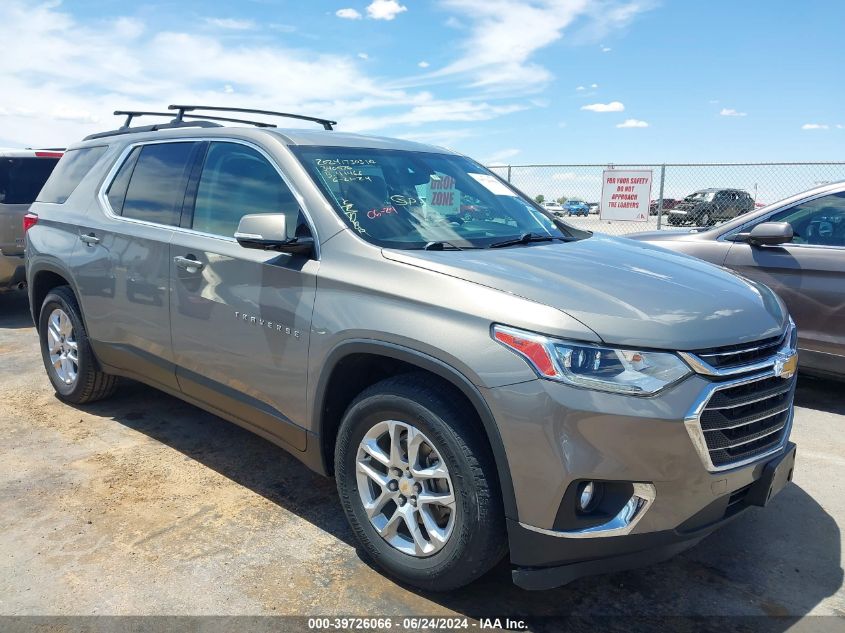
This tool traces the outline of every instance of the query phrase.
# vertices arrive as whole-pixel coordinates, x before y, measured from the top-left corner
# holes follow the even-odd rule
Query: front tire
[[[59,399],[71,404],[83,404],[107,398],[115,391],[117,377],[99,371],[81,316],[79,306],[71,289],[67,285],[52,289],[43,302],[39,315],[39,334],[42,357],[46,371]]]
[[[484,574],[502,558],[506,550],[503,508],[492,457],[483,436],[471,422],[475,412],[455,398],[439,381],[423,374],[408,374],[387,379],[365,390],[351,403],[341,422],[335,452],[335,475],[343,509],[361,546],[380,567],[399,580],[429,591],[447,591],[467,584]]]

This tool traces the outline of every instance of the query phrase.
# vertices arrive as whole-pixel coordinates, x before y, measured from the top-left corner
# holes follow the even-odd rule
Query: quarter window
[[[178,226],[185,196],[188,177],[195,156],[196,142],[174,142],[145,145],[141,147],[129,179],[124,201],[121,210],[112,207],[115,213],[119,213],[124,217],[165,225]],[[118,180],[126,175],[119,172],[112,184],[115,188],[112,196],[112,186],[109,190],[110,205],[112,198],[119,201],[121,184]],[[124,167],[132,162],[128,159]]]
[[[838,192],[796,205],[770,216],[767,221],[772,222],[787,222],[792,226],[794,234],[793,242],[799,244],[806,244],[828,246],[845,246],[845,192]]]
[[[285,213],[288,237],[307,234],[307,228],[295,197],[271,163],[258,151],[242,144],[226,142],[210,142],[197,190],[192,226],[194,230],[232,238],[242,217],[249,214]]]

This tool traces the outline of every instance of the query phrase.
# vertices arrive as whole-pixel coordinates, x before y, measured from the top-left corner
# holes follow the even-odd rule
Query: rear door
[[[87,327],[98,357],[104,363],[141,376],[166,388],[177,389],[169,323],[170,243],[175,227],[179,227],[189,176],[204,144],[192,141],[141,143],[123,153],[111,175],[99,202],[102,213],[90,213],[78,230],[82,246],[76,253],[78,262],[75,273]]]
[[[308,348],[318,262],[304,256],[242,248],[233,237],[242,215],[258,213],[285,213],[289,235],[307,235],[311,232],[295,196],[269,156],[258,147],[234,141],[210,141],[197,182],[192,211],[183,229],[174,233],[170,251],[171,299],[171,326],[178,381],[183,392],[238,418],[252,428],[280,439],[298,450],[305,450],[306,388]]]
[[[808,367],[845,374],[845,192],[838,192],[802,202],[760,219],[758,222],[787,222],[792,225],[794,236],[792,243],[776,246],[752,246],[742,243],[732,243],[724,265],[769,286],[783,298],[799,328],[799,344],[802,364]]]

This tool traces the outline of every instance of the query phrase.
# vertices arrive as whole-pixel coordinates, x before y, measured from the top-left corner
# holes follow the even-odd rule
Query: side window
[[[307,234],[307,226],[294,196],[272,164],[259,152],[242,144],[226,142],[210,142],[198,186],[192,224],[193,229],[207,233],[229,237],[233,236],[242,217],[249,214],[285,213],[288,237]]]
[[[193,142],[172,142],[145,145],[141,147],[129,180],[121,213],[123,217],[167,225],[178,226],[185,195],[188,177],[197,143]],[[119,195],[115,188],[115,196]]]
[[[140,147],[135,147],[125,160],[114,178],[107,191],[107,195],[112,211],[118,215],[122,214],[127,191],[131,176],[140,153]]]
[[[796,205],[770,216],[768,222],[787,222],[792,226],[794,234],[793,243],[804,244],[831,246],[845,246],[845,192],[838,192]]]
[[[108,146],[97,146],[67,151],[55,167],[37,197],[37,202],[64,204],[85,176],[105,152]]]

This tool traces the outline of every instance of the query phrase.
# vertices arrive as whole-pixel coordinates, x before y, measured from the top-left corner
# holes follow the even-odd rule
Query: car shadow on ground
[[[15,291],[4,292],[0,293],[0,328],[9,329],[20,329],[34,326],[33,325],[29,309],[28,297],[26,291],[15,290]]]
[[[813,410],[840,415],[845,415],[845,398],[842,397],[842,393],[845,388],[845,381],[838,381],[799,374],[799,378],[795,398],[795,405]]]
[[[543,622],[542,618],[552,616],[584,617],[609,616],[648,618],[717,615],[802,616],[840,589],[842,582],[840,531],[832,517],[799,486],[792,483],[765,509],[753,508],[691,550],[667,562],[647,568],[579,580],[565,587],[545,592],[527,592],[512,585],[508,560],[503,561],[488,574],[468,587],[446,593],[423,592],[407,586],[403,589],[457,612],[475,618],[518,615],[531,619],[532,628],[554,630],[560,620]],[[84,407],[86,411],[112,419],[178,451],[355,547],[362,562],[376,569],[355,542],[343,514],[333,481],[315,474],[282,449],[211,414],[145,386],[127,380],[113,399]],[[819,406],[823,400],[814,390],[828,391],[828,385],[802,382],[800,392]],[[783,631],[792,620],[784,619]]]

